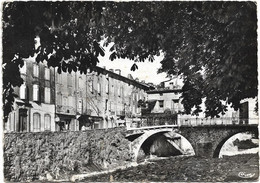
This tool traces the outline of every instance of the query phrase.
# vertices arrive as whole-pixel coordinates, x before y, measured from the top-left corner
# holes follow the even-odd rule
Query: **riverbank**
[[[131,167],[124,170],[117,170],[117,171],[101,175],[88,177],[78,181],[82,182],[106,182],[110,181],[121,182],[147,181],[152,182],[163,181],[167,182],[180,181],[194,181],[203,182],[208,181],[212,182],[219,181],[217,182],[230,181],[257,181],[259,174],[259,159],[258,154],[246,154],[244,155],[229,156],[225,156],[222,158],[210,158],[188,157],[170,157],[169,159],[149,160],[149,163],[140,165],[136,167]]]

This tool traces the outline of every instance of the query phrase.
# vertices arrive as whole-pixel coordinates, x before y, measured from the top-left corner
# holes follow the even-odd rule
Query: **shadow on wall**
[[[144,159],[149,158],[151,155],[159,157],[166,157],[182,155],[195,155],[195,153],[190,143],[182,136],[176,133],[172,132],[166,132],[168,133],[162,132],[164,133],[158,133],[151,136],[145,140],[140,149],[138,153],[138,157],[137,160],[140,161]]]

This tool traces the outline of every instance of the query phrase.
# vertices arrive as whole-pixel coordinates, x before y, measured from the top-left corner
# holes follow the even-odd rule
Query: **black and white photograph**
[[[11,1],[1,1],[1,67],[2,117],[1,134],[1,182],[31,182],[35,183],[68,182],[259,182],[259,152],[258,55],[258,3],[254,1],[84,1]]]

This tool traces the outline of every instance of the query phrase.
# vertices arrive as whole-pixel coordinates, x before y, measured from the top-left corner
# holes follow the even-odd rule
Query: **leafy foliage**
[[[70,72],[78,70],[82,73],[86,73],[87,68],[92,68],[97,64],[99,55],[103,56],[104,52],[99,43],[102,38],[106,38],[105,46],[112,42],[110,61],[119,58],[128,58],[136,62],[153,61],[155,55],[159,55],[162,50],[164,56],[160,72],[166,72],[170,75],[180,75],[184,78],[183,95],[183,102],[186,113],[197,113],[201,110],[199,106],[203,98],[206,98],[206,115],[213,117],[226,111],[226,106],[221,101],[231,104],[235,109],[239,109],[239,100],[257,95],[257,72],[256,5],[252,2],[119,2],[4,2],[3,7],[3,91],[4,115],[6,121],[14,100],[13,87],[21,85],[23,81],[20,76],[19,67],[23,67],[23,59],[37,54],[36,62],[47,61],[49,67],[57,67],[59,72]],[[36,36],[40,37],[40,46],[36,50],[34,40]],[[139,69],[135,62],[130,70]],[[195,111],[191,110],[195,107]]]
[[[257,96],[257,66],[256,5],[252,2],[142,2],[136,2],[132,3],[118,3],[106,10],[113,14],[115,18],[105,25],[108,38],[108,42],[113,41],[115,43],[112,49],[113,58],[123,58],[127,57],[135,61],[143,61],[148,58],[151,62],[154,55],[158,54],[161,49],[164,53],[164,58],[162,61],[162,66],[159,72],[166,72],[170,75],[181,75],[184,81],[183,92],[182,96],[185,112],[196,114],[201,111],[199,105],[202,101],[202,97],[206,99],[206,116],[215,117],[226,112],[226,104],[229,104],[237,110],[240,105],[240,100],[251,97]],[[191,110],[195,107],[195,111]]]
[[[64,72],[70,72],[79,70],[82,73],[86,73],[87,68],[92,68],[96,65],[98,61],[97,57],[100,55],[104,56],[104,52],[98,43],[101,39],[102,33],[102,29],[99,28],[99,24],[102,23],[101,14],[104,2],[79,2],[75,3],[71,2],[5,2],[3,5],[3,85],[4,94],[3,98],[4,108],[4,117],[6,122],[14,101],[13,87],[22,85],[23,81],[20,76],[19,67],[23,66],[23,59],[37,54],[36,60],[38,63],[46,60],[49,67],[57,67],[59,73]],[[35,38],[40,36],[40,46],[35,50]]]

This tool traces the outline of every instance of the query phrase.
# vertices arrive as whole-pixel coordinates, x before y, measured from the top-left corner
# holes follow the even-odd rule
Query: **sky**
[[[127,59],[116,59],[112,61],[108,59],[111,53],[109,50],[110,46],[104,48],[105,50],[105,57],[99,56],[100,63],[98,63],[99,68],[100,67],[104,67],[105,66],[107,70],[112,69],[120,69],[121,71],[121,75],[127,77],[128,73],[132,75],[134,79],[139,77],[139,82],[143,80],[147,83],[152,82],[150,83],[158,84],[163,81],[167,80],[166,75],[166,73],[163,73],[157,74],[157,70],[159,69],[161,65],[160,61],[163,59],[163,55],[157,56],[155,56],[155,60],[153,62],[149,62],[148,60],[144,62],[137,62],[138,69],[134,71],[130,71],[132,64],[133,66],[134,61]]]

